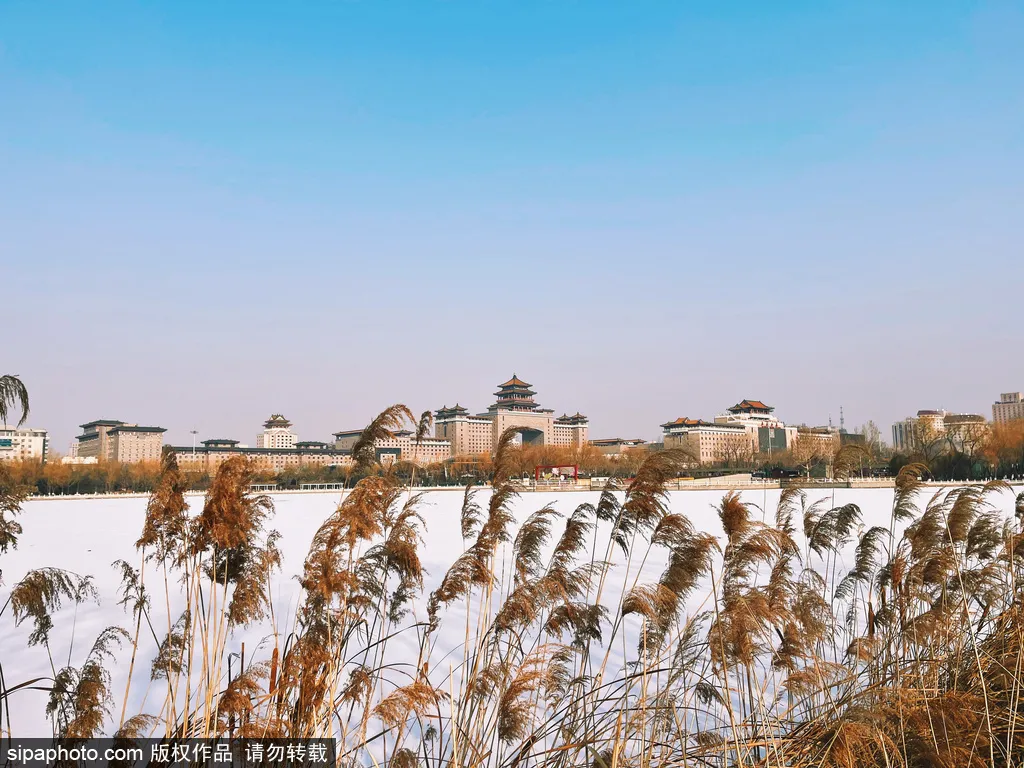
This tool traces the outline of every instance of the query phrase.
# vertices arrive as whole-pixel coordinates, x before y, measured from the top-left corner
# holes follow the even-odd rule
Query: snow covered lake
[[[118,604],[119,573],[111,565],[121,558],[137,566],[141,560],[134,546],[142,528],[146,498],[37,499],[26,502],[18,519],[24,528],[17,549],[0,556],[0,603],[6,600],[10,589],[28,570],[50,565],[93,577],[101,601],[64,609],[54,619],[51,646],[57,669],[69,662],[79,666],[97,634],[110,625],[130,626],[131,618]],[[299,596],[298,575],[314,532],[341,500],[338,492],[272,494],[275,512],[267,527],[281,532],[282,570],[274,577],[275,613],[279,618],[292,616]],[[427,525],[421,554],[427,573],[424,597],[417,601],[416,612],[423,619],[427,596],[464,548],[459,525],[462,492],[434,490],[425,494],[421,511]],[[52,677],[51,664],[44,647],[25,645],[32,622],[15,628],[9,609],[0,619],[0,658],[8,688],[30,679]],[[854,502],[862,509],[865,525],[888,525],[893,489],[808,489],[808,503],[826,497],[826,508]],[[688,516],[695,528],[721,537],[721,526],[714,508],[727,492],[719,490],[672,491],[671,508]],[[48,736],[51,728],[45,715],[46,693],[24,689],[12,695],[11,724],[15,736]],[[525,493],[513,502],[518,520],[550,503],[566,518],[581,502],[597,503],[598,492],[567,492],[559,493]],[[151,650],[147,645],[148,657],[138,659],[127,710],[131,714],[146,708]],[[743,500],[765,511],[772,520],[780,491],[776,490],[743,491]],[[130,649],[124,648],[113,671],[116,721],[125,687]],[[268,633],[266,626],[236,631],[228,646],[237,650],[244,641],[251,654]],[[644,578],[655,580],[663,565],[652,560],[646,564]],[[415,653],[410,641],[405,646],[399,641],[389,648],[389,654]],[[1002,493],[998,499],[1000,510],[1013,510],[1013,497]],[[460,640],[464,628],[454,621],[452,645]],[[188,498],[195,512],[203,498],[194,496]],[[922,507],[935,489],[931,489],[917,499]],[[622,562],[617,568],[620,586],[625,566]],[[487,490],[476,498],[486,506]],[[693,598],[698,602],[705,596],[699,592]]]

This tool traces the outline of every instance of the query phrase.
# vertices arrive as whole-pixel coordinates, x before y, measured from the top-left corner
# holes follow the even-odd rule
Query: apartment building
[[[40,461],[45,463],[48,455],[49,444],[47,431],[42,429],[8,427],[5,425],[0,428],[0,461]]]

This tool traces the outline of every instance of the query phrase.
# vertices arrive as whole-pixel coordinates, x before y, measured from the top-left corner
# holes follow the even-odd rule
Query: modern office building
[[[5,425],[0,428],[0,461],[40,461],[45,463],[48,455],[49,447],[48,434],[46,430],[41,429],[8,427]]]
[[[144,461],[158,461],[161,454],[164,428],[131,424],[116,420],[99,420],[80,425],[84,433],[77,437],[76,456],[82,458],[95,458],[99,461],[114,461],[126,463],[134,463]]]
[[[1013,392],[1009,393],[1002,393],[999,400],[992,405],[992,419],[995,424],[1004,424],[1015,420],[1024,419],[1024,397],[1021,392]]]
[[[553,410],[541,407],[535,400],[536,393],[530,384],[514,376],[499,386],[495,394],[496,400],[485,412],[474,415],[458,403],[452,407],[443,406],[435,413],[435,438],[451,442],[451,455],[460,456],[492,452],[500,437],[506,429],[517,428],[525,445],[583,446],[588,442],[589,420],[582,414],[555,416]]]

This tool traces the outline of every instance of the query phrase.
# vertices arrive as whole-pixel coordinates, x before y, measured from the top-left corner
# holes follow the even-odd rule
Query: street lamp
[[[192,454],[195,458],[196,450],[196,435],[198,434],[197,430],[193,429],[191,430],[192,438]]]

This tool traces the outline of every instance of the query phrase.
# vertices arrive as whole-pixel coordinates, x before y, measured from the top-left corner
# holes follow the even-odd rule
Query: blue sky
[[[0,368],[24,376],[34,397],[32,424],[50,429],[61,452],[84,420],[111,418],[166,426],[172,441],[228,435],[250,443],[270,411],[286,413],[307,440],[361,425],[389,402],[404,401],[417,411],[458,400],[476,410],[489,405],[494,386],[514,371],[536,385],[543,405],[590,415],[593,436],[657,436],[659,423],[683,415],[708,418],[745,396],[764,399],[787,421],[823,423],[843,406],[849,427],[873,418],[887,433],[890,422],[925,406],[987,413],[999,392],[1024,388],[1020,347],[1024,181],[1024,8],[1018,3],[421,2],[81,4],[9,2],[0,5],[0,273],[6,329]]]

